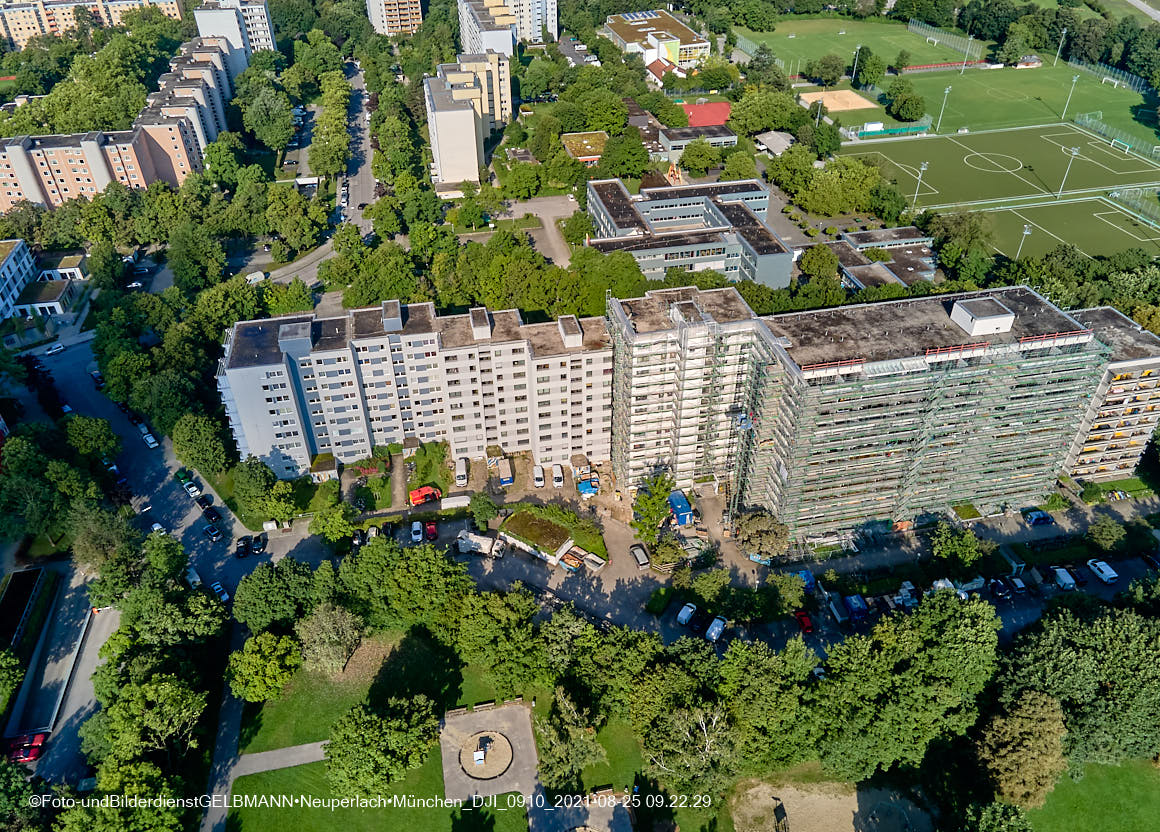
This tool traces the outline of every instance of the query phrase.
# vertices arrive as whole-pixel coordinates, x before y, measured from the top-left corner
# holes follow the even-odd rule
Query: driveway
[[[563,195],[559,196],[536,197],[526,201],[512,203],[498,218],[521,218],[526,214],[531,214],[540,218],[543,227],[529,232],[535,244],[536,249],[555,264],[565,268],[570,262],[571,250],[564,240],[557,224],[558,220],[569,217],[578,210],[578,204],[574,199]]]

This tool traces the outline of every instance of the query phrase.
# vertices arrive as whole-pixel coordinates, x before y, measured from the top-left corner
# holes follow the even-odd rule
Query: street
[[[366,105],[369,95],[365,86],[365,79],[361,70],[355,70],[353,64],[348,63],[344,67],[353,90],[348,111],[349,119],[348,128],[351,134],[350,157],[346,174],[342,181],[349,185],[348,207],[344,214],[348,221],[355,223],[364,235],[373,230],[373,223],[363,216],[363,211],[358,206],[374,202],[375,182],[371,166],[373,151],[369,123],[366,117]]]

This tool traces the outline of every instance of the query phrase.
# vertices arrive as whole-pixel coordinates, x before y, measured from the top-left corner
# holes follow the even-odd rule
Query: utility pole
[[[1077,74],[1073,76],[1072,85],[1065,103],[1065,106],[1061,115],[1061,120],[1066,120],[1066,115],[1070,102],[1073,93],[1080,76]]]
[[[927,170],[929,163],[924,161],[920,165],[914,197],[912,204],[912,210],[917,210],[917,200],[921,186],[922,178],[923,173]]]
[[[1061,52],[1063,43],[1065,38],[1068,31],[1065,26],[1062,30],[1061,35],[1054,62],[1053,63],[1053,67],[1057,65]]]
[[[965,71],[966,66],[970,53],[970,46],[973,39],[973,35],[968,35],[968,42],[966,51],[964,55],[964,60],[960,72],[961,76]]]
[[[1020,257],[1022,247],[1026,239],[1031,233],[1031,224],[1024,224],[1021,239],[1017,251],[1015,260],[1018,261]]]
[[[1073,147],[1068,150],[1069,154],[1069,159],[1059,191],[1057,195],[1057,199],[1061,198],[1065,185],[1067,177],[1070,171],[1070,168],[1075,158],[1079,155],[1080,149],[1079,147]]]
[[[856,48],[852,74],[851,75],[851,81],[856,84],[858,62],[862,46],[860,43]]]
[[[941,128],[941,122],[944,114],[948,96],[952,89],[952,86],[948,85],[944,91],[944,98],[936,127],[936,134]]]

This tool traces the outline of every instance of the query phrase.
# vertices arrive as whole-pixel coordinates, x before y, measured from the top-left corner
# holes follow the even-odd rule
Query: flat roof
[[[681,231],[657,234],[651,233],[618,237],[596,239],[589,241],[589,246],[599,251],[606,253],[617,251],[645,251],[658,248],[668,248],[678,246],[699,245],[724,241],[724,232],[717,230]]]
[[[752,179],[695,185],[673,186],[642,189],[640,193],[645,199],[673,199],[699,197],[721,197],[759,193],[768,196],[768,189],[758,180]]]
[[[234,326],[230,350],[229,368],[238,368],[256,366],[265,366],[282,363],[282,352],[279,346],[279,331],[282,326],[289,324],[310,324],[314,316],[289,316],[253,321],[240,322]]]
[[[81,266],[85,259],[84,251],[74,252],[65,252],[50,252],[42,253],[37,257],[38,264],[41,270],[51,269],[76,268]]]
[[[649,35],[655,34],[661,39],[676,39],[683,45],[695,45],[704,44],[708,47],[708,42],[696,32],[665,10],[654,10],[610,15],[604,25],[626,43],[646,44]]]
[[[1113,308],[1106,306],[1075,311],[1071,313],[1074,318],[1085,326],[1093,330],[1094,336],[1112,350],[1111,361],[1131,361],[1160,356],[1160,337],[1143,328],[1134,321]]]
[[[886,263],[886,267],[908,286],[930,279],[936,271],[932,252],[930,248],[924,246],[913,248],[893,248],[888,251],[893,255],[892,260]]]
[[[589,181],[589,185],[592,189],[617,227],[623,229],[634,229],[644,232],[648,231],[647,225],[642,218],[636,208],[622,181],[618,179]]]
[[[25,286],[15,302],[16,305],[53,302],[59,300],[70,288],[70,281],[60,280],[53,281],[32,281]]]
[[[1082,331],[1088,328],[1025,286],[1002,289],[846,306],[808,312],[782,314],[764,318],[773,333],[786,338],[788,355],[801,367],[818,364],[857,361],[875,362],[925,355],[931,350],[961,346],[983,340],[991,344],[1016,343],[1023,338]],[[956,301],[995,297],[1016,316],[1010,331],[973,339],[950,319],[950,311]]]
[[[899,281],[885,264],[878,262],[852,266],[847,269],[848,273],[865,288],[889,285],[900,285]]]
[[[707,125],[705,126],[695,126],[672,128],[663,128],[659,133],[670,141],[690,141],[699,138],[722,138],[735,137],[736,135],[733,131],[723,125]]]
[[[930,240],[929,236],[914,226],[904,226],[895,228],[874,229],[865,231],[847,232],[842,236],[856,246],[865,246],[877,244],[897,243],[907,241],[921,241]]]
[[[574,158],[584,158],[599,157],[603,152],[608,140],[608,135],[604,130],[561,134],[560,139],[567,152]]]
[[[10,239],[8,240],[0,240],[0,262],[2,262],[8,258],[22,241],[19,239]]]
[[[637,333],[641,334],[671,330],[677,327],[670,314],[670,310],[674,305],[687,320],[694,310],[703,313],[717,323],[727,323],[752,319],[756,316],[733,286],[710,290],[701,290],[695,287],[683,287],[674,289],[650,290],[642,298],[616,300]]]
[[[858,250],[848,243],[841,240],[824,243],[836,256],[841,266],[849,269],[855,267],[868,265],[872,262]]]
[[[718,199],[713,202],[730,223],[734,231],[743,237],[757,255],[764,255],[789,252],[788,250],[771,230],[742,202],[728,202]]]

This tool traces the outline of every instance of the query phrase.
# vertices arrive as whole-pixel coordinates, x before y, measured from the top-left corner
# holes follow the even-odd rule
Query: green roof
[[[63,281],[34,281],[26,285],[14,305],[20,305],[42,303],[47,303],[59,300],[70,288],[70,282]]]
[[[85,257],[84,252],[61,252],[57,253],[46,253],[42,254],[38,257],[38,261],[40,270],[55,269],[71,269],[79,267],[83,264]]]
[[[17,239],[12,239],[8,240],[0,240],[0,263],[7,259],[9,255],[13,252],[21,240]]]

